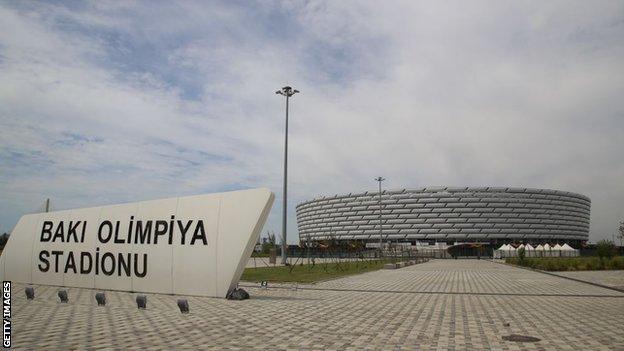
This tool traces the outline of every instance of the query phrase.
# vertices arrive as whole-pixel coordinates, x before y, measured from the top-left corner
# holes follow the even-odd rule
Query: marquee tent
[[[517,255],[517,249],[513,246],[512,245],[508,245],[508,249],[505,252],[506,257],[516,257]]]
[[[499,258],[497,259],[503,258],[504,254],[503,252],[507,250],[508,249],[508,245],[507,244],[503,244],[497,249],[493,250],[493,258]]]
[[[497,249],[493,249],[493,257],[498,259],[518,256],[517,251],[521,248],[525,248],[525,257],[575,257],[579,256],[579,250],[574,249],[566,243],[562,245],[558,244],[558,243],[553,246],[547,243],[545,244],[539,244],[534,247],[528,243],[526,244],[521,244],[516,248],[509,244],[503,244]]]
[[[562,244],[562,250],[576,250],[574,249],[566,243],[565,242],[563,246]]]
[[[573,248],[566,243],[563,243],[565,244],[561,246],[560,255],[566,257],[577,257],[580,255],[580,251],[576,249]]]
[[[553,253],[552,252],[552,247],[547,243],[543,246],[544,250],[542,256],[543,257],[551,257]]]

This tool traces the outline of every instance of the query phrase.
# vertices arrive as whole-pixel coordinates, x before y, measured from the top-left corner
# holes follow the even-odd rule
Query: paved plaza
[[[56,296],[57,287],[36,286],[37,298],[27,302],[23,293],[24,285],[14,284],[13,305],[13,344],[16,349],[186,349],[233,349],[374,350],[378,349],[405,350],[624,350],[624,293],[553,276],[483,260],[434,260],[427,263],[394,270],[382,270],[311,285],[271,285],[268,290],[259,289],[255,283],[241,283],[251,295],[251,300],[240,301],[189,296],[191,314],[182,315],[176,305],[177,296],[148,294],[148,310],[136,310],[134,293],[107,292],[107,307],[98,307],[93,297],[95,290],[68,288],[70,304],[61,304]],[[505,341],[502,336],[520,334],[542,339],[532,343]]]
[[[589,282],[607,286],[618,289],[624,290],[624,270],[612,270],[608,271],[575,271],[555,272],[553,273],[562,276]]]

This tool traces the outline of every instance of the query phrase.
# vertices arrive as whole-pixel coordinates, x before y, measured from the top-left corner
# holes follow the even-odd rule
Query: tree
[[[269,244],[274,245],[276,244],[276,237],[274,232],[267,232],[268,240]]]
[[[262,239],[262,253],[269,253],[269,250],[275,248],[276,244],[276,237],[274,232],[267,232],[267,237]]]
[[[621,221],[618,230],[618,237],[620,240],[620,246],[622,246],[622,242],[624,238],[624,221]]]
[[[598,242],[596,248],[597,255],[599,256],[602,265],[604,266],[604,259],[606,258],[610,259],[614,255],[615,247],[614,243],[612,241],[603,239]]]
[[[520,265],[522,265],[524,262],[525,257],[526,253],[526,251],[524,247],[520,247],[517,252],[519,260]]]

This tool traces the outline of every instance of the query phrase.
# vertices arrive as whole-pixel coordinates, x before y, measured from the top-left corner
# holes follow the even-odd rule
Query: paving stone
[[[60,304],[56,295],[58,287],[35,286],[36,300],[28,301],[23,293],[24,284],[13,284],[13,346],[17,349],[151,349],[278,350],[291,349],[314,350],[486,350],[569,350],[573,349],[600,350],[624,350],[621,322],[624,311],[624,293],[483,260],[434,260],[396,270],[382,270],[310,285],[301,285],[294,291],[289,284],[272,284],[267,290],[250,283],[241,283],[250,294],[252,299],[241,301],[189,296],[190,314],[181,314],[175,304],[179,296],[148,294],[148,309],[137,310],[134,293],[107,291],[107,305],[99,308],[94,298],[95,290],[68,288],[70,304]],[[505,342],[501,337],[511,334],[529,335],[542,340],[534,343]]]
[[[624,290],[624,270],[612,270],[608,271],[585,271],[553,272],[553,273],[561,276],[568,277],[580,280],[612,287]]]

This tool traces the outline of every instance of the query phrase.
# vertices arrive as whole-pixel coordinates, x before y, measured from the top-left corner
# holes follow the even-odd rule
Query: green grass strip
[[[382,261],[373,260],[369,261],[358,261],[323,263],[317,263],[313,265],[280,266],[272,267],[246,268],[243,273],[241,280],[256,282],[264,281],[277,282],[291,282],[310,283],[377,270],[382,268],[385,263],[393,262],[390,260],[384,260]]]
[[[542,258],[526,258],[522,261],[518,258],[507,258],[506,263],[547,271],[575,271],[598,270],[624,270],[624,256],[618,256],[616,257],[600,259],[599,257],[564,257]]]

